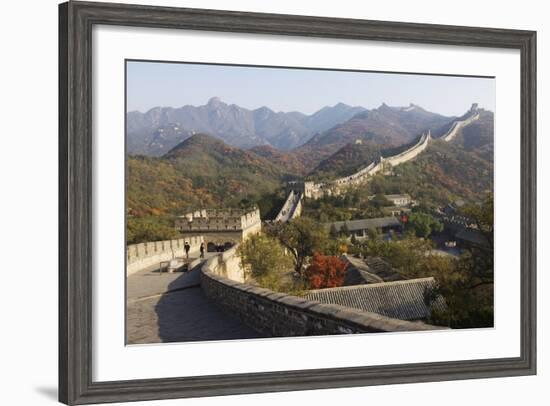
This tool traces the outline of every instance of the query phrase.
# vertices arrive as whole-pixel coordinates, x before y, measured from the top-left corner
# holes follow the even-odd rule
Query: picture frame
[[[536,374],[536,32],[515,30],[286,15],[100,3],[70,2],[59,5],[59,400],[66,404],[80,404],[194,397],[420,382],[528,375]],[[271,34],[306,37],[481,47],[519,50],[521,61],[521,251],[520,288],[521,292],[520,357],[357,367],[347,367],[282,371],[97,382],[92,379],[93,346],[92,341],[92,265],[94,258],[92,247],[92,154],[92,27],[99,24],[104,25],[176,29],[254,34]]]

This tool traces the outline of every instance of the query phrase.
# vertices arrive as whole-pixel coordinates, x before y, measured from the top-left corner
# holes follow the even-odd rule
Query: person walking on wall
[[[204,242],[201,242],[200,249],[200,258],[204,258],[204,251],[205,249]]]
[[[184,245],[185,255],[186,253],[186,258],[189,259],[189,255],[190,247],[189,243],[186,241]]]

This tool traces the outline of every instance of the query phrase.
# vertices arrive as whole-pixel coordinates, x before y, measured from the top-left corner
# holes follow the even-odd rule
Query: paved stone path
[[[134,274],[127,278],[127,344],[133,344],[236,339],[253,338],[262,337],[257,332],[241,323],[238,319],[221,311],[214,303],[209,302],[200,287],[200,265],[189,272],[169,274],[165,273],[159,274],[157,269],[147,269]]]

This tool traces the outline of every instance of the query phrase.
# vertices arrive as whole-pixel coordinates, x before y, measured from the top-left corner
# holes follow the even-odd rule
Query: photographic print
[[[493,205],[495,77],[316,69],[126,60],[126,344],[136,344],[438,330],[493,327]]]

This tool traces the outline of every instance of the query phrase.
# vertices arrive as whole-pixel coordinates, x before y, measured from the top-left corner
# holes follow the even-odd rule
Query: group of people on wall
[[[233,243],[229,242],[225,242],[224,244],[217,244],[209,241],[206,247],[204,242],[201,242],[199,249],[200,253],[200,258],[204,258],[205,254],[205,251],[212,252],[223,252],[233,246]],[[188,241],[185,241],[184,245],[184,249],[185,255],[188,260],[189,254],[191,247]]]

